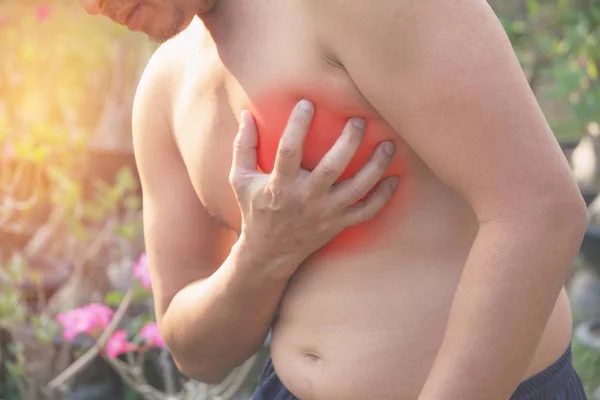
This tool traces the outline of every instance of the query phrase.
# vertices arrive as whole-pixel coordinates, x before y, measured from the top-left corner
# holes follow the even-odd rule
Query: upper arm
[[[539,206],[542,199],[573,202],[578,192],[567,163],[529,87],[510,43],[500,23],[484,0],[383,0],[375,2],[360,0],[346,0],[342,8],[340,1],[334,0],[330,3],[340,3],[335,31],[342,35],[335,38],[338,55],[358,88],[373,106],[436,175],[465,198],[483,220],[528,214]]]
[[[234,233],[215,223],[206,212],[193,189],[188,173],[176,145],[171,128],[170,114],[173,83],[168,62],[173,62],[171,54],[160,54],[167,51],[161,48],[153,57],[145,71],[137,90],[133,110],[133,138],[135,154],[140,176],[143,195],[144,236],[149,263],[157,316],[159,324],[176,292],[195,281],[209,277],[225,260],[236,237]]]

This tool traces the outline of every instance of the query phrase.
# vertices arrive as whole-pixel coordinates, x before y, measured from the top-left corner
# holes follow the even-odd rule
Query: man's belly
[[[431,367],[442,340],[453,297],[465,260],[442,251],[435,255],[410,252],[405,256],[398,253],[353,255],[352,260],[318,262],[303,266],[292,280],[281,303],[279,317],[274,326],[271,349],[274,366],[279,377],[285,386],[301,400],[352,400],[377,399],[416,400]],[[563,292],[526,377],[534,375],[556,360],[564,351],[570,339],[571,323],[568,302]]]

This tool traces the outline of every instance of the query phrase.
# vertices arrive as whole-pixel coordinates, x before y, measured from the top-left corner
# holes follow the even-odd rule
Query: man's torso
[[[223,0],[216,13],[192,24],[185,32],[167,44],[177,53],[173,78],[172,119],[174,136],[198,197],[210,214],[232,230],[239,231],[241,221],[238,206],[228,181],[234,137],[241,108],[251,109],[259,129],[259,166],[267,171],[272,165],[277,141],[293,106],[302,97],[315,102],[316,114],[304,153],[304,168],[312,169],[338,135],[347,119],[354,116],[364,117],[368,125],[363,145],[344,177],[352,175],[368,158],[376,145],[385,139],[394,139],[399,153],[388,174],[401,175],[399,191],[380,215],[371,222],[349,230],[305,262],[291,280],[281,303],[278,319],[274,323],[271,351],[276,372],[288,389],[301,399],[354,399],[377,398],[416,399],[442,340],[450,307],[463,266],[477,231],[477,220],[467,204],[439,181],[401,139],[401,133],[393,132],[364,99],[342,67],[335,62],[335,45],[322,38],[318,18],[313,18],[311,2],[294,0],[239,3]],[[527,375],[538,372],[561,355],[566,347],[570,333],[570,318],[567,301],[563,292]]]

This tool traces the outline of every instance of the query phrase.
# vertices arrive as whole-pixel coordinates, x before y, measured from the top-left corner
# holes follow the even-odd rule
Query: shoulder
[[[437,32],[442,31],[447,34],[451,34],[459,28],[463,31],[470,29],[476,31],[491,25],[495,28],[499,26],[496,16],[487,0],[413,0],[379,1],[375,2],[367,0],[324,0],[319,2],[313,1],[315,8],[321,15],[321,20],[327,22],[331,33],[346,33],[357,29],[361,31],[366,28],[371,31],[371,36],[390,33],[401,34],[403,36],[386,36],[386,40],[397,43],[419,39],[423,32]]]
[[[182,89],[186,86],[185,82],[188,70],[202,51],[201,44],[206,34],[205,29],[196,18],[183,32],[159,46],[149,60],[139,81],[133,104],[134,132],[136,122],[141,123],[146,121],[155,126],[158,118],[164,123],[170,123],[172,113],[177,104],[177,100]]]
[[[161,45],[150,58],[139,81],[133,103],[132,116],[132,131],[134,152],[140,173],[143,181],[154,180],[163,175],[164,164],[174,165],[181,162],[179,150],[175,140],[173,120],[180,103],[181,93],[187,86],[190,67],[201,54],[198,43],[200,32],[196,21],[177,36]],[[163,167],[156,165],[161,163]]]

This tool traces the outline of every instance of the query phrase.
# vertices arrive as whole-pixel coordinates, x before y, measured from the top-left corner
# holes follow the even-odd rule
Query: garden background
[[[131,106],[136,85],[146,63],[157,45],[140,34],[132,33],[104,18],[87,16],[76,0],[0,0],[0,399],[190,399],[232,398],[244,399],[252,389],[257,362],[245,364],[222,385],[211,387],[184,379],[177,372],[155,326],[142,237],[141,200],[131,142]],[[598,78],[600,63],[600,0],[489,0],[501,19],[535,93],[574,170],[590,208],[590,226],[568,287],[573,306],[575,336],[574,347],[575,362],[591,397],[600,384],[600,224],[596,220],[600,210],[598,168],[600,93]]]

